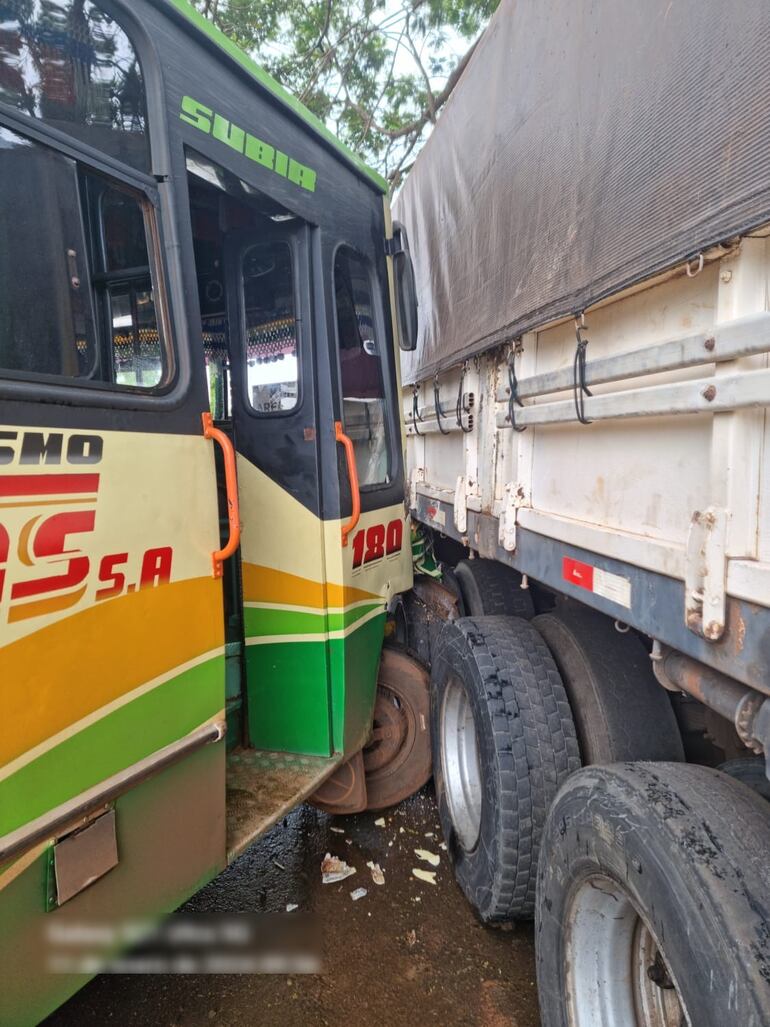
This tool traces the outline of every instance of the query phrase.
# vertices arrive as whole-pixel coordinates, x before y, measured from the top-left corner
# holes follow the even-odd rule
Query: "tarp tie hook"
[[[699,252],[697,259],[697,265],[693,271],[693,260],[688,260],[685,266],[687,276],[694,279],[702,270],[704,266],[704,257],[703,252]]]
[[[464,382],[468,367],[467,359],[462,365],[456,407],[456,416],[457,424],[461,431],[466,434],[472,432],[472,425],[465,427],[462,421],[462,413],[470,413],[470,408],[463,408],[463,392]]]
[[[523,408],[523,404],[518,395],[518,383],[515,368],[515,356],[523,351],[522,340],[519,338],[513,341],[508,357],[509,398],[508,405],[508,419],[514,431],[519,432],[526,431],[527,425],[518,425],[516,421],[515,410],[516,405]]]
[[[577,419],[583,424],[590,424],[591,422],[585,415],[584,402],[585,396],[593,396],[586,383],[586,351],[589,340],[582,335],[586,331],[584,311],[579,316],[575,316],[575,326],[577,345],[573,365],[573,394]]]
[[[441,434],[446,435],[450,434],[450,429],[445,429],[442,424],[442,417],[445,416],[442,410],[440,402],[440,396],[439,377],[438,372],[434,375],[433,389],[434,393],[434,399],[435,413],[438,427]]]
[[[422,434],[417,426],[419,422],[423,421],[423,418],[419,411],[418,405],[419,385],[420,384],[416,383],[413,386],[413,400],[412,404],[413,426],[416,436],[422,436]]]

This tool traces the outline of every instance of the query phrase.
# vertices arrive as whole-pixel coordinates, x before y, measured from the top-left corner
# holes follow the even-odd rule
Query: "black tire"
[[[434,653],[431,683],[431,719],[434,777],[441,826],[458,883],[483,922],[531,918],[534,910],[536,875],[541,833],[548,807],[563,780],[580,767],[574,724],[559,674],[542,638],[528,622],[510,617],[463,618],[445,625]],[[442,729],[457,696],[464,697],[473,720],[478,758],[480,809],[477,837],[464,843],[456,810],[459,800],[449,794],[445,763],[449,756]]]
[[[770,1021],[770,874],[768,867],[770,828],[765,804],[745,786],[713,769],[684,764],[631,763],[583,769],[565,784],[551,808],[545,828],[538,879],[536,930],[537,971],[542,1027],[632,1027],[660,1020],[639,1019],[622,998],[640,987],[653,992],[656,1001],[681,1001],[693,1027],[765,1027]],[[678,1009],[666,1022],[681,1022]],[[634,960],[641,948],[647,958]],[[576,1010],[575,993],[583,1008]]]
[[[537,616],[532,622],[547,643],[559,670],[571,705],[584,765],[636,760],[684,761],[684,752],[678,725],[668,694],[657,681],[652,670],[650,658],[641,641],[633,632],[619,633],[610,618],[586,607],[565,605],[553,612]]]
[[[466,616],[469,612],[465,609],[462,591],[455,569],[443,562],[440,566],[442,574],[442,583],[457,597],[457,618]]]
[[[750,756],[733,758],[721,764],[717,769],[741,782],[765,800],[770,800],[770,784],[766,772],[766,765],[764,756]]]
[[[529,621],[536,614],[529,590],[521,588],[521,575],[511,568],[494,560],[478,559],[462,560],[455,566],[455,574],[462,594],[466,615],[474,617],[504,615],[519,617]]]

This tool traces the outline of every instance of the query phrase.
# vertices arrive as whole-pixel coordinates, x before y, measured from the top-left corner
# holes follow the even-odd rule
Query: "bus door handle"
[[[348,543],[348,537],[355,528],[360,518],[360,492],[353,441],[344,433],[342,423],[338,420],[335,424],[335,442],[342,444],[345,450],[348,473],[351,491],[352,505],[352,513],[350,518],[342,527],[342,546],[346,547]]]
[[[213,576],[220,579],[223,574],[223,561],[233,555],[239,544],[241,530],[240,521],[235,451],[231,440],[224,432],[214,426],[211,413],[207,411],[202,414],[204,437],[216,441],[223,451],[229,530],[229,537],[224,547],[212,553]]]

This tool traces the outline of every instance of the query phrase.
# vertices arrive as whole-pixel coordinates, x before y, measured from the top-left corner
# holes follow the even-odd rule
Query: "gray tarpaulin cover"
[[[417,352],[404,355],[404,381],[411,382],[552,319],[580,311],[598,299],[692,255],[705,247],[770,219],[770,0],[503,0],[396,201],[395,215],[406,227],[417,274],[421,326]]]

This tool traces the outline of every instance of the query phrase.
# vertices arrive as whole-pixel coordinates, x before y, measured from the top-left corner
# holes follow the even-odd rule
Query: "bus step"
[[[340,754],[324,757],[239,748],[227,755],[227,847],[228,863],[233,861],[255,840],[265,833],[279,820],[311,795],[345,758]]]

